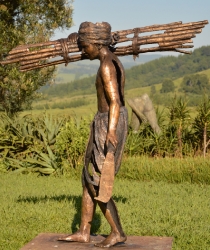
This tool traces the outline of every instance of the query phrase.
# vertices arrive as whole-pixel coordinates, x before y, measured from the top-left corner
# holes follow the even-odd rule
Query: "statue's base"
[[[67,242],[63,241],[56,240],[61,237],[67,236],[66,234],[46,233],[42,233],[37,236],[31,241],[19,250],[53,250],[57,249],[62,250],[72,250],[79,249],[77,250],[88,249],[101,249],[94,246],[95,243],[101,241],[105,238],[100,235],[95,236],[91,236],[91,240],[90,243]],[[125,249],[154,250],[172,250],[172,237],[165,237],[143,236],[129,236],[126,242],[115,245],[114,248],[115,250],[120,249]]]

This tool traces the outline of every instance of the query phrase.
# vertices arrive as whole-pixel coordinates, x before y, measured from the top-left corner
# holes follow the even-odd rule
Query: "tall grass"
[[[209,236],[210,224],[209,202],[210,192],[210,186],[186,183],[176,184],[172,184],[165,182],[158,182],[151,181],[145,182],[130,180],[116,179],[114,190],[114,200],[116,201],[123,226],[127,235],[169,236],[174,238],[173,246],[173,250],[205,250],[210,249],[210,240]],[[33,175],[20,175],[8,174],[0,174],[0,197],[1,201],[0,206],[0,250],[15,250],[19,249],[41,232],[70,233],[74,231],[78,228],[80,220],[81,198],[82,189],[80,181],[71,178],[67,178],[63,176],[59,178],[52,177],[36,177]],[[110,229],[102,214],[98,208],[97,208],[92,227],[92,233],[103,234],[108,234]]]
[[[51,104],[49,103],[36,105],[36,109],[40,110],[57,109],[61,109],[74,108],[88,105],[89,103],[90,105],[90,101],[86,99],[83,97],[84,98],[79,98],[75,100],[70,101],[56,102],[55,102]]]
[[[146,156],[138,156],[128,157],[124,156],[120,169],[116,177],[116,179],[132,181],[134,180],[143,182],[152,181],[158,182],[162,181],[173,184],[187,183],[194,184],[206,185],[210,185],[210,165],[209,158],[198,157],[178,158],[150,158]],[[65,175],[68,178],[73,178],[80,181],[83,165],[81,161],[77,168],[71,168],[68,162],[64,162]]]
[[[170,183],[181,183],[186,182],[194,184],[194,183],[201,184],[210,184],[210,165],[209,158],[198,157],[192,158],[194,157],[180,158],[150,158],[142,156],[141,157],[137,156],[138,157],[125,157],[118,175],[118,178],[129,179],[127,180],[149,181],[153,180],[158,182],[159,181],[164,181]]]

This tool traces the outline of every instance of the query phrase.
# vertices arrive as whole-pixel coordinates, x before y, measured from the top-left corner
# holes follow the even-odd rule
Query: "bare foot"
[[[120,233],[116,232],[112,232],[105,240],[99,243],[93,244],[97,247],[106,248],[108,248],[115,245],[115,244],[125,242],[127,238],[127,236],[125,235],[120,235]]]
[[[73,234],[69,235],[65,237],[62,237],[57,240],[61,241],[77,242],[79,242],[86,243],[90,241],[90,235],[88,234],[82,233],[79,231],[78,231]]]

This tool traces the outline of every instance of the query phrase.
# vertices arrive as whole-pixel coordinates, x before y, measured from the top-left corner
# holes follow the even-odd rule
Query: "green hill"
[[[210,80],[210,46],[205,46],[195,50],[191,55],[168,56],[162,57],[126,70],[126,80],[125,95],[127,98],[137,96],[139,96],[144,93],[148,93],[156,104],[167,104],[175,93],[179,95],[184,93],[180,92],[180,85],[184,76],[191,74],[205,74]],[[42,90],[44,98],[35,103],[34,104],[34,108],[42,109],[43,107],[48,108],[58,108],[62,109],[67,108],[74,108],[82,106],[88,106],[92,109],[94,109],[96,101],[95,90],[95,75],[63,84],[56,84],[51,86],[47,86]],[[160,94],[162,83],[167,78],[173,80],[175,88],[174,93]],[[187,96],[192,100],[190,101],[191,105],[196,105],[197,101],[195,99],[199,100],[198,96],[189,94]],[[155,93],[151,93],[151,86],[155,86]]]
[[[135,88],[149,86],[162,82],[165,78],[169,78],[173,80],[188,74],[192,74],[206,70],[210,68],[210,46],[204,46],[196,50],[190,55],[179,55],[178,57],[172,56],[168,56],[157,59],[151,61],[131,68],[126,70],[126,89],[130,89]],[[43,91],[43,93],[49,96],[71,96],[79,93],[82,94],[88,94],[95,93],[95,88],[94,83],[95,79],[95,75],[72,81],[68,83],[50,86],[46,87]]]
[[[150,86],[162,82],[166,78],[174,80],[185,75],[189,74],[193,74],[210,68],[210,46],[205,46],[195,50],[191,55],[179,55],[178,57],[170,56],[160,58],[144,64],[139,66],[133,67],[129,70],[126,70],[126,86],[128,89],[137,87],[142,86],[140,87]]]
[[[96,112],[97,106],[96,94],[76,95],[76,92],[74,96],[66,96],[66,95],[62,97],[58,96],[46,96],[42,100],[38,100],[34,102],[33,109],[33,114],[38,115],[42,112],[43,109],[49,109],[49,112],[55,115],[70,115],[80,117],[88,116],[92,115]],[[151,86],[147,86],[125,90],[125,99],[140,96],[145,93],[149,94],[155,106],[163,106],[165,107],[170,104],[172,99],[175,95],[182,95],[184,94],[179,92],[180,85],[183,79],[183,77],[174,80],[175,89],[174,93],[160,94],[160,90],[162,86],[162,82],[154,85],[156,89],[156,94],[151,95]],[[190,95],[186,96],[189,101],[190,106],[195,106],[200,103],[202,96],[194,95]],[[199,72],[199,74],[203,74],[207,75],[210,80],[210,69],[203,71]],[[130,114],[130,109],[126,101],[126,105]],[[25,110],[24,114],[28,114],[29,112]]]

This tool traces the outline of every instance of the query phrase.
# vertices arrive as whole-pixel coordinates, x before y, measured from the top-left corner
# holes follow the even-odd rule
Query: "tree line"
[[[159,58],[141,65],[135,66],[127,70],[126,71],[126,82],[125,89],[130,89],[139,87],[152,86],[159,83],[165,81],[163,80],[168,79],[171,81],[179,77],[182,77],[186,75],[191,75],[206,69],[210,69],[210,46],[204,46],[196,50],[190,55],[179,55],[178,57],[172,56],[168,56]],[[90,76],[92,77],[88,77],[63,84],[49,86],[42,91],[47,96],[64,96],[66,95],[71,96],[76,94],[74,93],[86,94],[90,94],[95,93],[95,88],[94,84],[95,80],[95,76]],[[170,91],[174,89],[170,82],[169,84],[171,86],[167,86],[168,82],[163,83],[167,89],[168,87]],[[189,87],[187,90],[183,85],[181,91],[189,91]],[[206,79],[202,79],[202,81],[206,81]],[[163,88],[163,94],[165,91]]]
[[[210,68],[210,46],[204,46],[196,50],[190,55],[179,55],[178,57],[170,56],[163,57],[141,65],[133,67],[129,70],[126,70],[126,88],[128,89],[136,87],[141,87],[150,86],[162,82],[166,77],[173,80],[180,77],[183,77],[184,75],[193,74]]]

